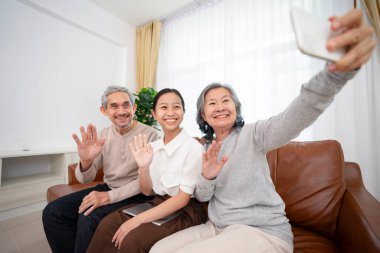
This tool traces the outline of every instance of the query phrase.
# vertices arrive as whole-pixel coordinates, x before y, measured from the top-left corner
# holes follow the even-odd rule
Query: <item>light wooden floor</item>
[[[51,251],[45,236],[42,224],[41,215],[42,211],[38,211],[32,213],[3,221],[0,222],[0,253],[47,253],[51,252]]]

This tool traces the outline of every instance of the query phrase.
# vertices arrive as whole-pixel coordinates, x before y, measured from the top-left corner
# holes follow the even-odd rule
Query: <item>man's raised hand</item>
[[[89,124],[86,131],[83,126],[80,127],[81,137],[81,141],[75,133],[71,135],[75,141],[77,145],[78,153],[81,163],[81,170],[87,170],[91,165],[96,156],[99,155],[105,142],[106,138],[105,136],[98,140],[97,135],[96,127],[91,124]]]

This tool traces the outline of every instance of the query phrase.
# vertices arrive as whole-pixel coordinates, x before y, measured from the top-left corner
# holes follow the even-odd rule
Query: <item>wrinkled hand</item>
[[[122,242],[128,233],[135,228],[141,225],[142,223],[138,217],[139,216],[135,216],[122,224],[118,230],[116,232],[112,239],[112,243],[114,243],[116,248],[120,249]]]
[[[91,167],[92,162],[95,158],[100,153],[105,142],[106,137],[104,136],[102,139],[98,140],[97,138],[97,134],[96,127],[90,124],[89,124],[86,132],[83,126],[80,127],[81,136],[82,140],[80,140],[76,134],[72,134],[72,136],[76,143],[77,144],[78,154],[80,158],[83,167],[88,167],[82,169],[87,169],[90,165]]]
[[[209,180],[211,180],[215,179],[228,159],[228,157],[227,156],[223,156],[219,162],[217,160],[219,152],[221,147],[221,143],[217,144],[214,139],[211,144],[207,151],[203,154],[202,159],[202,173],[203,177]]]
[[[92,211],[98,207],[106,205],[110,203],[108,192],[104,192],[92,191],[92,192],[84,197],[80,206],[79,209],[78,213],[81,213],[85,211],[84,215],[86,216],[92,212]]]
[[[358,68],[368,61],[376,45],[376,43],[373,37],[373,28],[364,23],[361,10],[354,9],[344,15],[339,17],[333,16],[329,18],[331,25],[331,31],[341,31],[341,34],[328,40],[326,46],[329,51],[333,51],[340,48],[347,48],[347,53],[340,61],[332,63],[328,67],[330,71],[351,71]]]
[[[144,133],[144,135],[139,134],[139,135],[134,137],[134,146],[131,142],[130,144],[130,148],[133,155],[139,168],[147,168],[151,164],[153,157],[153,151],[151,147],[147,142],[147,137]]]

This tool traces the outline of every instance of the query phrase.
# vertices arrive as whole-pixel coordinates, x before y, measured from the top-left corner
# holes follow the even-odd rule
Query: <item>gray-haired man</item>
[[[133,119],[136,108],[134,97],[126,88],[119,86],[109,86],[105,91],[101,99],[102,104],[100,109],[103,115],[107,116],[113,124],[102,131],[99,138],[97,134],[96,127],[90,124],[87,128],[80,127],[81,139],[74,133],[73,138],[76,142],[80,159],[75,174],[78,181],[85,183],[93,181],[99,168],[103,168],[105,183],[60,198],[48,204],[43,211],[43,223],[47,239],[53,252],[86,252],[87,248],[96,229],[102,218],[111,212],[126,205],[146,201],[147,196],[140,194],[138,175],[138,167],[129,149],[129,144],[137,134],[145,134],[149,141],[157,140],[158,136],[156,130],[151,127],[138,122]]]

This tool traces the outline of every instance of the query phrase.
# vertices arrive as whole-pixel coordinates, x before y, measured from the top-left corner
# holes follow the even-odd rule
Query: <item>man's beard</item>
[[[122,129],[126,129],[130,127],[132,123],[132,120],[130,120],[127,125],[117,126]]]
[[[121,129],[127,129],[132,125],[133,119],[129,116],[131,115],[125,116],[127,115],[117,115],[118,118],[120,116],[129,117],[129,122],[125,125],[117,125],[117,127],[119,127]]]

